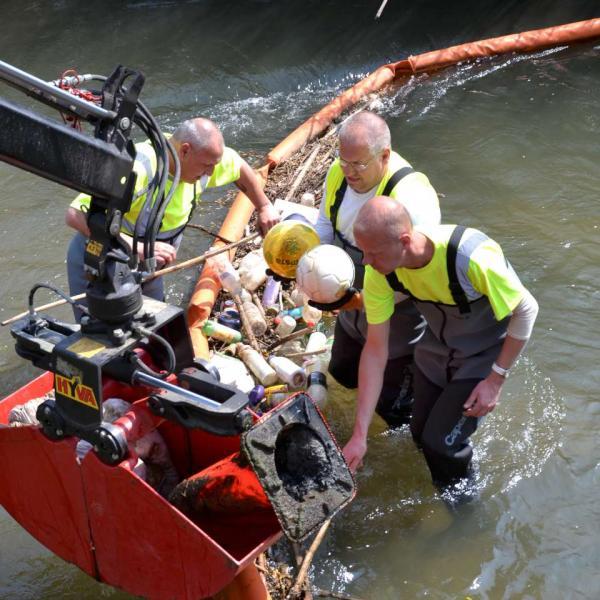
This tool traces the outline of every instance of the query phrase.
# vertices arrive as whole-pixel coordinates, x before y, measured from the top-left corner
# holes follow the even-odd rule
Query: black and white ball
[[[327,244],[323,244],[315,247],[303,254],[298,263],[296,273],[297,286],[313,301],[323,303],[331,303],[340,299],[354,282],[355,272],[354,265],[349,255],[339,247]]]

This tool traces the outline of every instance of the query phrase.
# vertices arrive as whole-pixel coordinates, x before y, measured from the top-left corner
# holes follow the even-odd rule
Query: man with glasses
[[[316,228],[322,242],[340,246],[351,256],[356,269],[355,288],[362,288],[364,275],[363,256],[354,239],[353,228],[358,212],[367,201],[376,196],[388,196],[403,204],[415,226],[440,224],[440,210],[437,195],[426,176],[414,170],[407,161],[391,149],[391,134],[386,122],[373,112],[361,111],[344,122],[339,131],[339,156],[333,163],[326,177],[324,195]],[[389,337],[389,358],[385,372],[383,387],[376,410],[390,426],[395,427],[409,422],[412,404],[412,369],[414,344],[422,334],[424,322],[410,300],[398,294]],[[367,321],[363,309],[346,310],[342,307],[337,319],[329,371],[336,380],[345,387],[353,389],[358,386],[358,366],[361,352],[366,340]],[[338,308],[331,305],[316,305],[324,309]]]

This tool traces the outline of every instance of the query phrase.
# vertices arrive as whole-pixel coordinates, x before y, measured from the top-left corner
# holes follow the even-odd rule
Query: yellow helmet
[[[264,239],[263,252],[265,260],[271,270],[280,276],[290,279],[295,278],[297,264],[303,254],[314,247],[320,244],[319,236],[313,227],[297,220],[286,220],[279,223],[269,230]]]

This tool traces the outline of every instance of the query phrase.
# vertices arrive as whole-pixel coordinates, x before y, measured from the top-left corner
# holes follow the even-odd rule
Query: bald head
[[[354,238],[374,237],[382,241],[391,242],[399,240],[401,235],[412,232],[412,223],[409,214],[401,203],[388,197],[382,196],[376,196],[365,203],[358,213],[354,226]]]
[[[223,137],[215,123],[205,118],[195,118],[183,122],[174,133],[170,140],[173,144],[178,156],[180,165],[180,177],[183,182],[194,183],[203,176],[210,176],[221,159],[225,149]]]
[[[209,119],[203,118],[194,118],[186,121],[181,124],[174,133],[171,139],[177,147],[184,143],[189,144],[194,151],[201,151],[219,149],[222,154],[224,143],[223,136],[215,123]]]
[[[391,148],[391,136],[389,128],[386,122],[380,117],[374,113],[367,111],[362,111],[352,116],[345,121],[340,128],[339,135],[339,141],[340,145],[362,143],[366,145],[372,155]]]

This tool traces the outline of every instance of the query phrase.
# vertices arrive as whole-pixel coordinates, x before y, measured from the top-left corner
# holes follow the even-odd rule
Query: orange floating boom
[[[292,132],[267,154],[267,163],[257,171],[264,186],[270,172],[279,164],[287,159],[308,142],[316,138],[330,126],[334,120],[368,94],[378,91],[393,82],[417,73],[432,72],[468,60],[512,52],[525,53],[556,46],[600,38],[600,18],[588,20],[467,43],[410,57],[400,61],[382,66],[331,101]],[[201,357],[208,358],[208,345],[200,330],[202,323],[209,317],[220,288],[218,276],[207,264],[199,277],[188,307],[188,321],[196,354]],[[253,206],[244,194],[240,192],[234,201],[218,234],[231,241],[240,239],[253,211]],[[214,246],[222,245],[221,241]]]

